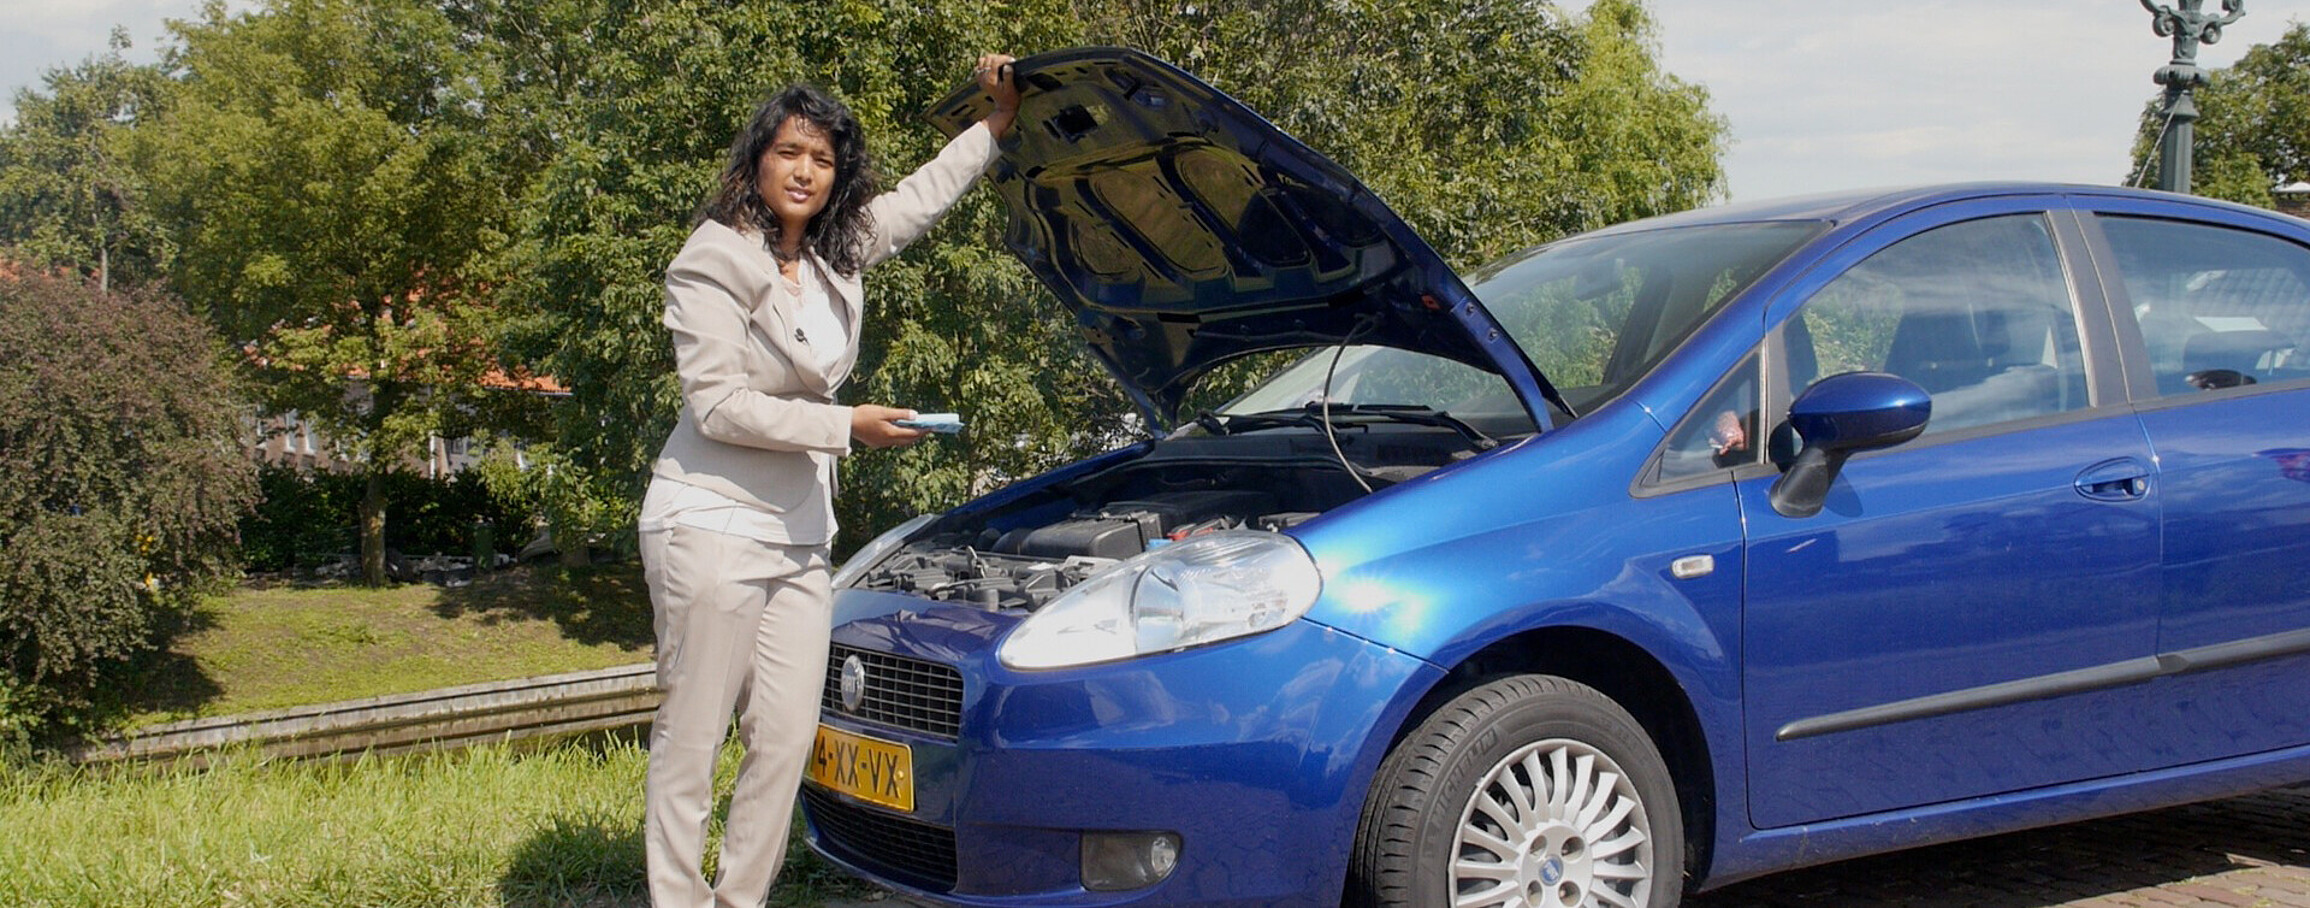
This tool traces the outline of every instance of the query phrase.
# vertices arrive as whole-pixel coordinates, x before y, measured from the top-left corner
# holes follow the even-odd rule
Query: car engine
[[[1320,433],[1303,431],[1236,437],[1185,436],[1152,443],[1145,454],[1087,476],[1058,484],[984,513],[961,509],[937,521],[858,577],[853,587],[906,594],[993,610],[1036,610],[1068,588],[1131,556],[1203,533],[1226,529],[1283,531],[1366,494],[1365,483],[1377,489],[1418,476],[1467,454],[1456,435],[1424,428],[1391,426],[1382,431],[1346,433],[1339,439],[1365,482],[1359,483],[1333,454]]]

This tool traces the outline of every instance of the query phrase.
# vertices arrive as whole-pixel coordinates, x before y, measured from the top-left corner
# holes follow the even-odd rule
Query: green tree
[[[169,262],[170,249],[160,223],[143,204],[143,177],[123,159],[120,147],[124,133],[148,117],[167,81],[155,66],[130,64],[121,55],[129,46],[125,31],[115,30],[106,53],[72,67],[52,69],[43,76],[45,91],[26,89],[15,94],[16,122],[0,129],[0,243],[12,248],[14,257],[36,267],[68,269],[90,277],[103,291],[119,280],[138,284],[158,278]]]
[[[2192,150],[2192,191],[2201,195],[2265,207],[2273,207],[2272,188],[2287,182],[2310,178],[2310,24],[2295,21],[2276,42],[2253,46],[2231,67],[2211,71],[2209,84],[2193,92],[2201,115],[2194,127]],[[2154,186],[2158,179],[2159,138],[2164,124],[2162,100],[2152,102],[2143,115],[2134,148],[2134,159],[2140,163],[2130,181]]]
[[[104,292],[78,280],[0,267],[0,468],[10,479],[0,485],[0,739],[13,723],[71,722],[88,718],[96,694],[140,656],[156,651],[201,595],[238,573],[234,525],[254,496],[253,467],[236,443],[243,413],[214,334],[175,299]]]
[[[523,175],[498,166],[482,124],[492,116],[492,72],[437,7],[422,0],[269,0],[252,12],[233,15],[213,1],[198,21],[175,26],[180,45],[167,62],[176,83],[166,117],[136,130],[138,162],[152,176],[156,202],[174,227],[179,254],[171,273],[176,287],[243,349],[268,405],[309,415],[363,464],[369,480],[362,502],[360,542],[364,577],[377,584],[384,578],[384,473],[414,457],[427,437],[461,421],[495,356],[491,346],[498,318],[489,271]]]
[[[1578,19],[1536,0],[1221,0],[1183,4],[1161,0],[1119,0],[1083,8],[1089,42],[1133,45],[1175,63],[1265,114],[1280,127],[1359,176],[1458,267],[1472,266],[1537,242],[1634,218],[1695,207],[1721,196],[1725,124],[1707,110],[1707,92],[1658,68],[1656,25],[1640,0],[1598,0]]]
[[[886,176],[898,177],[935,152],[942,139],[915,115],[965,80],[969,58],[991,48],[1022,54],[1090,43],[1137,46],[1197,73],[1359,174],[1459,265],[1473,264],[1513,248],[1625,218],[1692,207],[1719,192],[1723,124],[1706,111],[1706,94],[1656,68],[1650,18],[1636,0],[1601,0],[1577,20],[1538,0],[1197,0],[1025,0],[1021,2],[856,0],[805,6],[555,0],[538,9],[501,0],[464,0],[459,19],[504,65],[504,84],[522,86],[529,127],[557,139],[537,166],[507,284],[526,308],[518,350],[573,389],[558,421],[557,456],[606,531],[628,531],[651,457],[677,409],[659,282],[737,127],[767,92],[798,78],[829,86],[858,112]],[[872,275],[861,360],[846,399],[969,413],[970,433],[846,459],[839,509],[845,549],[898,519],[1109,446],[1136,426],[1124,397],[1078,348],[1063,310],[999,245],[1004,216],[991,193],[973,192],[932,235]]]

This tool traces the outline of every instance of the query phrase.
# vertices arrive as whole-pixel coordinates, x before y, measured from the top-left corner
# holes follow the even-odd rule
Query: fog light
[[[1091,891],[1123,891],[1147,887],[1166,879],[1178,864],[1180,840],[1174,832],[1140,832],[1110,833],[1086,833],[1082,838],[1081,869],[1084,888]]]

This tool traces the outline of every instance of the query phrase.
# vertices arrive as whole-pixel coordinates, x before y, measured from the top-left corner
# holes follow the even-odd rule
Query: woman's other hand
[[[1015,58],[1005,54],[987,54],[979,57],[973,71],[975,81],[994,101],[994,110],[984,120],[995,137],[999,138],[1007,134],[1016,114],[1020,100],[1019,93],[1011,64]]]
[[[917,415],[914,410],[869,404],[860,404],[852,408],[851,423],[851,434],[860,443],[872,448],[902,447],[918,442],[927,432],[896,425],[895,420],[912,418]]]

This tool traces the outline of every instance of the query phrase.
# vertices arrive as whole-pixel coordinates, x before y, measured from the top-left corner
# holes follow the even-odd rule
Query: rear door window
[[[2310,379],[2310,353],[2302,345],[2310,336],[2310,250],[2260,233],[2208,225],[2137,217],[2103,216],[2100,223],[2113,250],[2160,396],[2186,395],[2222,388]]]

